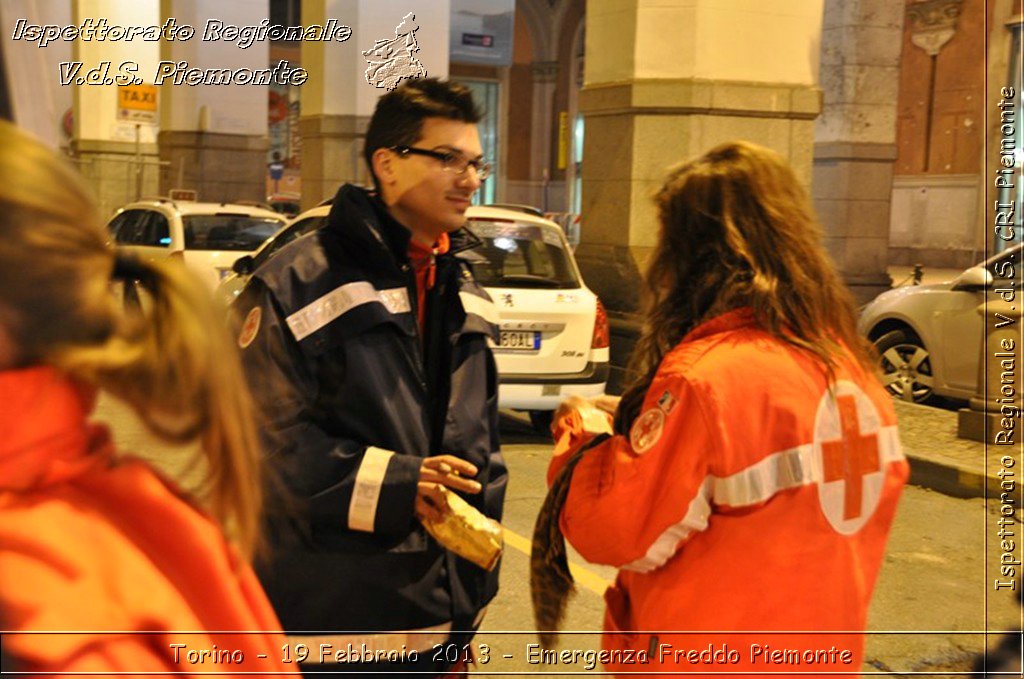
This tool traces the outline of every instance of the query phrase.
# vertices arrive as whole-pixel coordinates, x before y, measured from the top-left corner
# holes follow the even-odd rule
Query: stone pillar
[[[825,229],[827,248],[858,301],[866,301],[892,286],[887,271],[893,167],[896,156],[896,120],[904,3],[887,0],[826,0],[821,49],[821,86],[825,95],[822,114],[817,123],[812,188],[815,205]]]
[[[73,133],[70,149],[74,161],[95,192],[101,216],[110,216],[119,207],[140,197],[157,193],[156,119],[138,122],[126,120],[118,100],[120,89],[113,80],[122,75],[121,64],[134,64],[137,78],[149,82],[159,57],[158,43],[137,38],[133,40],[76,40],[72,42],[72,61],[83,64],[71,83],[73,106]],[[157,5],[149,3],[117,3],[101,0],[76,0],[72,7],[73,23],[80,26],[86,19],[105,20],[110,26],[148,26],[161,24]],[[56,73],[47,73],[48,77],[57,77]]]
[[[302,65],[311,76],[301,89],[301,114],[299,126],[303,146],[302,167],[302,208],[306,209],[333,195],[343,182],[372,183],[362,155],[366,127],[377,100],[392,83],[370,76],[374,83],[367,81],[368,60],[385,61],[398,56],[413,57],[429,77],[447,78],[449,46],[449,0],[305,0],[303,4],[303,24],[321,24],[333,18],[352,28],[352,36],[345,42],[302,42]],[[410,35],[417,47],[411,53],[405,52],[406,40]],[[393,44],[377,45],[379,41],[397,41]]]
[[[531,122],[530,155],[530,177],[533,188],[531,200],[527,204],[541,206],[544,202],[543,192],[546,182],[550,181],[550,174],[552,165],[551,150],[551,131],[557,129],[557,123],[553,120],[554,104],[559,66],[558,61],[538,61],[532,63],[531,68],[533,79],[533,106]]]
[[[160,156],[163,163],[160,174],[160,188],[163,194],[173,188],[197,190],[200,201],[265,200],[268,139],[268,85],[262,84],[189,84],[185,81],[175,84],[172,74],[160,84],[161,111]],[[187,62],[186,69],[221,69],[234,72],[240,69],[264,70],[271,67],[268,40],[256,41],[246,48],[240,48],[238,39],[202,40],[208,21],[215,20],[231,26],[254,26],[269,16],[269,0],[229,0],[217,3],[201,3],[190,0],[161,0],[161,15],[196,28],[196,35],[187,41],[160,40],[160,62]]]
[[[814,120],[820,109],[820,92],[816,86],[815,60],[821,23],[821,1],[781,0],[767,4],[723,3],[712,0],[665,0],[659,3],[632,0],[621,2],[588,2],[586,18],[585,79],[579,106],[585,117],[581,243],[576,254],[588,284],[598,293],[614,318],[625,318],[638,307],[640,273],[656,240],[657,223],[651,195],[661,185],[667,168],[725,141],[744,139],[775,149],[791,162],[802,181],[810,184]]]

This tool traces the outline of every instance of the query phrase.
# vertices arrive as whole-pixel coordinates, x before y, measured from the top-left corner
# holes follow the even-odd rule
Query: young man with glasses
[[[488,572],[445,549],[426,533],[417,517],[436,515],[444,486],[490,517],[500,520],[507,473],[498,449],[496,368],[488,342],[497,338],[496,311],[460,253],[479,242],[463,228],[472,196],[489,173],[476,126],[480,116],[468,89],[451,81],[413,80],[380,98],[366,133],[365,155],[375,182],[375,192],[347,184],[337,192],[325,227],[288,245],[258,270],[235,304],[242,327],[239,337],[252,389],[265,408],[268,453],[290,497],[269,510],[270,557],[258,572],[290,639],[293,657],[307,651],[303,671],[449,671],[470,656],[487,654],[470,640],[497,588],[497,569]]]

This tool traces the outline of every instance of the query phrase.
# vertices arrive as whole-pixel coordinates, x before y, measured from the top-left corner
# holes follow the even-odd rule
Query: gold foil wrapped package
[[[502,527],[499,523],[487,517],[464,501],[461,497],[445,488],[440,487],[445,503],[439,508],[443,518],[437,521],[421,518],[424,527],[445,548],[489,571],[495,567],[503,551]]]

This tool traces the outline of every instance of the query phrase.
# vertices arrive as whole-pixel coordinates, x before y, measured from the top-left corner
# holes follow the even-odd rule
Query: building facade
[[[1020,94],[1021,0],[777,0],[771,3],[706,0],[407,0],[226,0],[222,2],[78,0],[65,4],[33,0],[7,0],[0,6],[5,114],[69,154],[94,185],[105,213],[136,197],[189,188],[212,200],[262,200],[269,194],[294,194],[306,208],[329,196],[342,181],[367,182],[360,143],[374,102],[384,90],[369,83],[368,63],[406,53],[430,75],[456,78],[472,86],[487,113],[480,132],[497,171],[481,193],[481,201],[529,204],[552,213],[570,229],[585,276],[617,318],[628,318],[636,308],[638,281],[656,234],[650,196],[667,167],[727,139],[744,138],[776,149],[791,162],[812,192],[832,256],[857,296],[866,300],[891,284],[886,267],[895,264],[964,268],[1008,244],[992,230],[996,202],[1020,204],[1020,184],[993,186],[1000,157],[1011,155],[1013,177],[1019,178],[1021,158]],[[27,40],[17,26],[78,26],[101,17],[113,26],[166,26],[168,20],[202,30],[212,21],[231,26],[343,24],[351,32],[345,39],[254,39],[244,47],[238,37],[145,40]],[[308,75],[302,83],[192,84],[172,73],[155,82],[159,67],[184,62],[189,69],[263,70],[283,63]],[[144,83],[127,88],[65,78],[62,64],[80,63],[86,75],[102,64],[135,63]]]

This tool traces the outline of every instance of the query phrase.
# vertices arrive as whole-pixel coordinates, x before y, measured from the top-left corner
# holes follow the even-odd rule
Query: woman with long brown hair
[[[874,374],[868,348],[856,332],[853,302],[826,255],[807,196],[788,165],[773,152],[748,142],[723,143],[699,158],[672,169],[656,198],[661,230],[646,276],[645,324],[630,364],[635,377],[611,418],[583,399],[568,400],[558,411],[552,428],[558,445],[548,473],[553,486],[538,523],[533,585],[541,629],[557,625],[559,612],[543,605],[547,589],[565,587],[564,575],[544,563],[559,563],[558,530],[589,561],[619,566],[619,576],[606,595],[605,665],[614,670],[629,670],[627,651],[647,653],[645,670],[817,672],[861,670],[863,635],[820,633],[864,630],[868,605],[900,491],[909,472],[899,444],[893,407]],[[792,651],[772,660],[778,649]]]
[[[278,659],[284,638],[271,632],[280,626],[248,564],[258,546],[261,498],[260,458],[251,401],[245,389],[238,353],[206,291],[180,264],[143,261],[119,254],[111,247],[94,203],[79,176],[45,147],[10,124],[0,120],[0,431],[0,609],[4,617],[4,649],[24,671],[212,671],[229,662],[249,670],[286,671]],[[189,499],[145,464],[116,454],[106,426],[88,421],[100,390],[128,404],[158,438],[178,444],[198,440],[207,470],[203,496]],[[113,280],[138,280],[152,304],[127,312],[111,292]],[[223,634],[222,630],[253,630],[254,634]],[[226,542],[222,528],[235,537]]]

